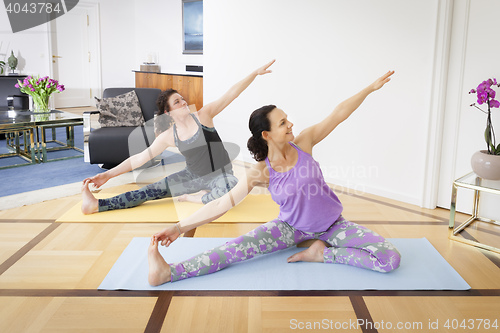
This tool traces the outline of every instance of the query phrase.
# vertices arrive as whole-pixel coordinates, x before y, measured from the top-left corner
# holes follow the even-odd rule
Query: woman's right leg
[[[235,187],[239,180],[230,172],[222,172],[221,174],[213,178],[209,182],[210,191],[203,195],[201,199],[202,203],[205,204],[214,200],[221,197],[227,193],[233,188]]]
[[[101,212],[109,210],[129,208],[137,206],[149,200],[155,200],[170,197],[178,196],[184,194],[194,193],[200,191],[203,186],[202,181],[197,179],[189,170],[184,169],[179,172],[173,174],[157,182],[148,185],[140,189],[120,194],[114,197],[98,200],[98,206],[99,212]]]
[[[371,230],[365,227],[344,219],[342,215],[319,239],[327,242],[330,246],[324,249],[324,263],[339,263],[372,270],[380,272],[389,272],[399,267],[401,258],[399,251],[389,242],[384,238]]]
[[[296,244],[294,234],[294,230],[288,225],[277,219],[266,223],[246,234],[230,241],[225,244],[210,250],[204,252],[188,260],[178,263],[170,264],[171,282],[188,278],[213,273],[229,266],[230,264],[252,258],[258,255],[269,253],[288,248]]]

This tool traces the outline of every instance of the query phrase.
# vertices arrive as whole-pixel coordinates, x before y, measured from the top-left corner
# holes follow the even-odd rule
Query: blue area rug
[[[61,150],[59,151],[48,152],[48,158],[49,162],[22,166],[0,170],[1,184],[0,197],[67,184],[79,182],[86,178],[97,174],[104,171],[97,165],[84,162],[83,153],[73,150]],[[182,155],[165,151],[162,155],[163,160],[163,164],[167,164],[184,161],[185,160]],[[83,150],[83,130],[82,126],[75,126],[75,145]],[[0,167],[14,164],[25,163],[26,161],[18,157],[10,157],[0,159]],[[61,141],[65,140],[66,136],[64,128],[59,128],[56,133],[57,139]],[[0,152],[3,153],[7,151],[5,140],[0,140]],[[70,156],[80,156],[73,159],[50,161],[55,159]],[[52,147],[57,146],[57,143],[49,143],[47,147]],[[53,139],[49,131],[47,131],[48,140]]]

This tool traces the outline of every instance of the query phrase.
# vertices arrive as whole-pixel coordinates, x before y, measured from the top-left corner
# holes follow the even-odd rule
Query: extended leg
[[[178,263],[170,265],[171,269],[171,282],[183,279],[217,272],[233,263],[249,259],[261,254],[269,253],[284,249],[295,245],[294,232],[288,225],[278,220],[274,220],[260,226],[252,231],[244,235],[230,241],[225,244],[210,250],[204,252],[188,260]]]
[[[186,169],[171,175],[155,183],[146,186],[138,190],[123,193],[111,198],[103,199],[98,199],[99,212],[116,209],[121,209],[135,207],[149,200],[154,200],[176,196],[188,193],[194,193],[200,191],[202,186],[200,181]]]

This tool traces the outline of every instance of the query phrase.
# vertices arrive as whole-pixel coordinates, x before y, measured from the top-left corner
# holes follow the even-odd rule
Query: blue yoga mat
[[[295,247],[271,254],[259,256],[243,262],[234,264],[216,273],[165,284],[157,287],[151,287],[147,282],[148,270],[147,250],[150,242],[150,238],[134,238],[129,244],[98,288],[102,290],[467,290],[471,288],[429,242],[426,238],[416,239],[389,239],[398,249],[402,256],[401,266],[391,273],[380,273],[360,268],[339,264],[309,263],[305,262],[287,263],[286,259],[293,254],[304,249]],[[168,248],[160,246],[160,252],[168,263],[185,260],[203,251],[225,243],[229,238],[179,238]]]

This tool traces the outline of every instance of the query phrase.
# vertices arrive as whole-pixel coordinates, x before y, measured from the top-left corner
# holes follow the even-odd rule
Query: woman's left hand
[[[271,73],[272,71],[268,69],[276,60],[275,59],[273,60],[261,67],[256,70],[256,74],[259,75],[268,74],[266,73]]]
[[[391,79],[390,77],[396,72],[394,71],[388,71],[388,72],[376,80],[376,81],[372,83],[371,88],[375,91],[383,87],[386,83],[390,81]]]

